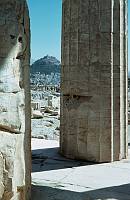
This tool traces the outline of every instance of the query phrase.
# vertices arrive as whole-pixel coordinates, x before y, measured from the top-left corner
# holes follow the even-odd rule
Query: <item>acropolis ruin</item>
[[[60,141],[60,153],[67,158],[80,160],[91,161],[95,163],[111,162],[126,159],[128,155],[127,129],[128,125],[128,110],[127,106],[128,102],[128,86],[127,82],[128,77],[127,56],[127,0],[63,0],[62,19],[62,59],[61,82],[61,118]],[[26,0],[0,0],[0,200],[31,200],[31,110],[29,73],[30,59],[30,22],[28,8]]]

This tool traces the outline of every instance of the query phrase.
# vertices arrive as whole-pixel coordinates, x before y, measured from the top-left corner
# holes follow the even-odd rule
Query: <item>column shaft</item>
[[[126,40],[123,35],[127,36],[126,27],[126,2],[120,0],[116,1],[112,0],[63,0],[63,14],[62,37],[62,62],[61,85],[61,89],[62,93],[61,98],[61,138],[60,142],[61,148],[61,153],[70,158],[74,158],[88,160],[98,162],[107,162],[121,159],[126,157],[126,151],[127,147],[126,140],[127,129],[126,120],[126,114],[127,108],[126,103],[127,97],[126,93],[127,71],[126,54],[127,56],[126,45]]]

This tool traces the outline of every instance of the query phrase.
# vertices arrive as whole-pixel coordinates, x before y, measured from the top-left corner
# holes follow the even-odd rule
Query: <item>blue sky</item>
[[[28,2],[30,12],[31,26],[31,39],[32,59],[36,60],[48,54],[57,57],[60,61],[61,55],[61,24],[62,0],[27,0]],[[129,71],[130,69],[130,52],[128,57],[129,65]],[[128,30],[130,30],[130,16],[129,14],[129,23]],[[128,8],[128,13],[130,13],[130,2]],[[130,31],[129,32],[128,38],[130,38]],[[130,41],[129,39],[128,48],[130,45]],[[129,3],[130,0],[128,0]]]
[[[62,0],[27,0],[29,8],[30,13],[31,25],[31,39],[32,59],[36,60],[48,54],[57,57],[60,61],[61,57],[61,24]]]

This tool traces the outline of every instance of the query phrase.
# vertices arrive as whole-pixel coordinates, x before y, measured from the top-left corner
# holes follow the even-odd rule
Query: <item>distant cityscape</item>
[[[60,61],[58,61],[55,57],[46,55],[48,56],[43,57],[32,63],[31,68],[30,78],[31,90],[31,96],[32,118],[32,137],[36,138],[45,139],[54,139],[58,140],[59,136],[60,124],[60,70],[61,66]]]
[[[61,66],[60,61],[58,61],[55,57],[49,56],[48,55],[34,62],[31,66],[31,75],[30,73],[31,87],[35,88],[33,87],[37,86],[36,87],[44,85],[44,86],[46,85],[59,86],[60,84],[60,70]]]

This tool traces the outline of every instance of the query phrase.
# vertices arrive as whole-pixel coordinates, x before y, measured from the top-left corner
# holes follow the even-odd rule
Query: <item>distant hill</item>
[[[42,58],[41,58],[34,62],[33,63],[31,66],[30,72],[30,80],[32,88],[39,85],[59,85],[60,83],[60,70],[61,66],[60,61],[55,58],[55,57],[46,55]]]
[[[44,57],[39,59],[32,64],[31,67],[30,72],[31,70],[31,74],[35,74],[39,72],[42,74],[46,74],[47,76],[47,74],[56,73],[60,73],[60,69],[61,65],[59,59],[58,61],[55,57],[51,56],[47,56],[49,55],[45,56]]]

